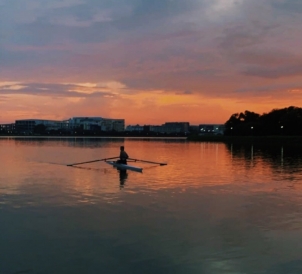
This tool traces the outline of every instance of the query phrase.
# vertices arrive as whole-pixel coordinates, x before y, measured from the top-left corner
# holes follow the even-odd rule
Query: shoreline
[[[246,145],[244,144],[275,145],[283,145],[302,146],[302,136],[235,136],[213,135],[205,135],[197,136],[199,135],[177,136],[161,136],[139,135],[111,135],[106,136],[80,135],[0,135],[0,139],[109,139],[120,139],[124,138],[131,139],[165,139],[184,140],[190,142],[211,142],[231,144],[239,144]]]
[[[227,136],[219,135],[221,136],[215,135],[217,136],[211,135],[196,136],[191,135],[193,136],[188,136],[187,140],[189,141],[198,142],[219,142],[226,143],[243,144],[276,145],[291,145],[298,146],[296,145],[302,146],[302,136]]]
[[[121,139],[125,138],[132,139],[172,139],[187,140],[187,137],[179,136],[180,137],[174,136],[126,136],[128,135],[122,136],[88,136],[82,135],[84,136],[78,135],[73,135],[75,136],[69,135],[0,135],[0,139]]]

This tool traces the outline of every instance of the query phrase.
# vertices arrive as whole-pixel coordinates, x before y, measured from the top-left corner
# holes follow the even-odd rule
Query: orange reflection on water
[[[184,140],[166,139],[79,139],[72,139],[38,140],[1,139],[0,144],[0,150],[3,161],[0,169],[1,173],[1,193],[19,192],[28,184],[42,184],[55,192],[61,189],[62,193],[69,194],[81,201],[94,201],[95,197],[117,193],[121,191],[140,191],[153,192],[160,189],[174,189],[178,192],[184,192],[189,188],[199,188],[213,186],[229,186],[237,191],[272,191],[281,186],[272,182],[287,182],[288,187],[293,187],[297,190],[302,187],[296,182],[301,179],[301,165],[291,163],[287,149],[276,148],[271,151],[265,151],[253,146],[242,146],[228,145],[221,143],[195,143]],[[124,145],[130,158],[148,160],[161,163],[166,162],[165,166],[140,162],[129,162],[129,164],[142,167],[144,172],[138,173],[129,170],[123,175],[114,168],[101,161],[72,167],[66,167],[71,163],[112,157],[118,155],[120,145]],[[50,187],[55,185],[57,189]]]

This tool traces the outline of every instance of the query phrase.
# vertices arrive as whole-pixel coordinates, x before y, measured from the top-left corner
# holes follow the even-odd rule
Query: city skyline
[[[98,116],[125,119],[128,125],[143,124],[146,120],[153,124],[162,124],[166,122],[187,121],[191,124],[224,124],[233,113],[249,110],[261,114],[276,108],[302,105],[302,59],[301,46],[302,3],[294,0],[265,0],[260,2],[251,0],[143,0],[109,0],[55,0],[51,1],[29,0],[25,4],[15,0],[0,0],[0,124],[9,123],[21,119],[29,119],[62,120],[77,116]]]
[[[127,123],[125,119],[121,118],[107,117],[85,116],[81,117],[77,116],[73,117],[70,117],[66,119],[58,120],[51,120],[39,118],[19,119],[6,123],[0,123],[0,125],[4,125],[7,124],[7,125],[16,123],[16,121],[28,121],[32,120],[39,121],[47,121],[60,122],[64,122],[75,119],[75,118],[80,119],[78,118],[83,119],[100,118],[106,120],[124,120],[125,124],[125,128],[129,126],[129,127],[134,126],[160,126],[169,123],[188,123],[188,124],[193,126],[204,125],[224,125],[224,123],[220,124],[221,123],[204,123],[200,122],[196,124],[193,124],[187,121],[181,120],[183,121],[173,121],[168,122],[166,121],[162,123],[158,124],[152,124],[145,122],[138,124],[139,123],[133,124]]]

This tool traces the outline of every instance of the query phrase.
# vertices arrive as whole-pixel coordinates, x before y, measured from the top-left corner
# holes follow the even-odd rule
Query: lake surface
[[[153,274],[169,273],[208,274],[224,273],[241,274],[259,273],[272,274],[302,274],[302,154],[300,150],[284,147],[261,147],[229,145],[218,143],[195,143],[177,139],[69,138],[0,138],[0,274],[26,273],[45,274],[110,273]],[[165,166],[136,162],[130,164],[144,168],[142,173],[133,171],[121,172],[102,161],[70,167],[68,164],[118,156],[122,144],[131,158],[169,163]]]

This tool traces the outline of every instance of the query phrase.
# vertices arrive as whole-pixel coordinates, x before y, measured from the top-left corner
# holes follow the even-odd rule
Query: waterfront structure
[[[62,128],[64,123],[63,121],[50,120],[36,119],[24,119],[20,120],[16,120],[15,123],[15,130],[20,133],[29,134],[33,133],[36,126],[41,125],[45,126],[45,129],[50,130],[57,130]]]
[[[9,133],[9,134],[14,132],[15,130],[15,123],[10,123],[8,124],[0,124],[0,133],[2,132]]]
[[[138,125],[129,125],[126,127],[126,131],[133,132],[133,131],[140,132],[152,132],[164,134],[177,133],[188,133],[189,131],[189,122],[166,122],[165,124],[159,125],[146,125],[142,126]]]
[[[125,119],[114,119],[99,117],[74,117],[69,119],[60,121],[55,120],[35,119],[30,119],[16,120],[15,123],[7,124],[0,124],[0,133],[4,134],[8,133],[27,134],[41,134],[45,133],[52,134],[99,134],[102,132],[133,132],[146,134],[150,133],[157,134],[176,134],[185,135],[191,133],[197,133],[200,135],[224,135],[225,126],[221,124],[210,124],[190,125],[189,122],[167,122],[161,125],[146,125],[142,126],[138,124],[134,125],[128,125],[125,130]]]
[[[189,128],[190,126],[189,122],[166,122],[163,126],[162,124],[163,130],[164,132],[168,134],[171,133],[187,133],[189,132]]]
[[[141,126],[137,124],[138,125],[128,125],[125,130],[129,132],[143,132],[144,130],[144,126]]]
[[[69,119],[60,121],[53,120],[35,119],[28,119],[16,120],[15,123],[10,125],[11,129],[13,124],[15,131],[22,134],[32,134],[35,130],[38,125],[43,125],[45,130],[50,131],[56,131],[61,130],[65,132],[72,132],[79,129],[80,130],[89,131],[93,130],[108,131],[113,131],[120,132],[124,131],[125,123],[125,119],[111,119],[99,117],[74,117]],[[8,125],[1,125],[1,129],[8,128]]]
[[[133,131],[138,132],[150,132],[164,134],[173,134],[178,133],[182,134],[193,133],[197,133],[200,135],[222,135],[224,134],[225,126],[222,124],[208,124],[194,125],[190,125],[189,122],[166,122],[165,124],[159,125],[146,125],[142,126],[138,125],[128,125],[126,129],[126,131],[133,132]]]
[[[68,125],[68,129],[72,131],[73,130],[79,129],[86,130],[100,129],[100,122],[101,122],[103,118],[99,117],[74,117],[67,120]]]
[[[123,119],[115,119],[103,118],[103,120],[101,122],[101,129],[104,131],[110,131],[123,132],[125,129],[125,120]]]
[[[148,127],[149,129],[149,131],[157,133],[165,133],[164,130],[163,126],[161,125],[152,125]]]
[[[200,124],[199,127],[199,135],[222,135],[224,134],[225,126],[220,124]]]
[[[125,128],[125,120],[123,119],[113,119],[98,117],[74,117],[67,120],[68,128],[70,130],[82,129],[83,130],[93,130],[110,131],[123,132]]]
[[[197,125],[190,125],[189,130],[190,133],[199,133],[199,126]]]

